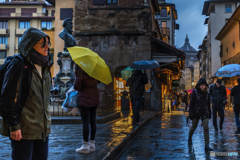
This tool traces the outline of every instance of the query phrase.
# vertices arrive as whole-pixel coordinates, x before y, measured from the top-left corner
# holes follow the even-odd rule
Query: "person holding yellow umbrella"
[[[112,78],[108,67],[103,59],[96,53],[87,48],[81,47],[77,47],[73,47],[67,48],[72,58],[75,63],[75,74],[74,89],[79,92],[78,97],[78,107],[80,111],[83,124],[83,143],[81,147],[75,150],[79,153],[89,153],[95,151],[95,136],[97,128],[96,123],[96,118],[97,106],[100,104],[99,93],[97,86],[98,83],[102,82],[108,84],[112,82]],[[91,135],[89,141],[89,123],[91,127]]]

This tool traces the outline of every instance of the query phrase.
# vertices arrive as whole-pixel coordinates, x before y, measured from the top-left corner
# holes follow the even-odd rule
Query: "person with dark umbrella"
[[[142,105],[143,101],[144,87],[148,82],[148,80],[147,75],[145,69],[143,74],[141,70],[135,70],[131,77],[131,84],[130,84],[132,91],[131,90],[133,101],[133,124],[141,125],[142,123],[140,121],[140,112]]]

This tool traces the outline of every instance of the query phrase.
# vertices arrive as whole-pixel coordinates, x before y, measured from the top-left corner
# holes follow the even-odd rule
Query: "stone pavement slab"
[[[186,125],[186,116],[183,112],[175,111],[171,114],[163,114],[160,118],[160,116],[151,121],[136,138],[123,153],[119,159],[120,160],[158,160],[163,159],[170,160],[174,159],[179,160],[193,160],[197,159],[201,160],[230,159],[240,159],[240,136],[235,134],[236,128],[234,113],[233,111],[225,111],[225,120],[223,126],[223,132],[217,132],[216,134],[213,125],[212,118],[209,122],[210,140],[210,145],[214,150],[216,152],[237,152],[239,155],[234,157],[230,157],[224,156],[218,157],[216,156],[212,157],[209,152],[205,152],[204,147],[205,147],[204,140],[203,128],[200,120],[198,127],[195,131],[193,138],[193,145],[192,147],[188,145],[188,140],[189,126]],[[218,125],[220,120],[218,116]],[[191,126],[191,119],[189,124]]]
[[[131,115],[127,114],[123,114],[123,117],[110,123],[104,124],[97,124],[96,143],[96,152],[88,154],[79,154],[75,152],[76,148],[80,147],[82,143],[82,124],[60,125],[52,125],[51,133],[49,139],[49,160],[78,160],[82,159],[87,160],[112,159],[115,159],[118,154],[119,154],[118,149],[127,145],[129,141],[134,137],[133,132],[140,131],[140,127],[132,124],[132,119]],[[11,151],[10,140],[6,137],[0,136],[0,160],[11,160]],[[149,122],[151,118],[159,114],[159,112],[149,111],[145,111],[141,113],[142,121]],[[126,144],[122,144],[123,140]]]

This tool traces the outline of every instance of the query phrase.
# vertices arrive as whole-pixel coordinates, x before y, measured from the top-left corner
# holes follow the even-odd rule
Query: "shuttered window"
[[[0,50],[0,59],[5,59],[7,56],[7,51],[5,50]]]
[[[0,29],[8,29],[8,21],[0,21]]]
[[[0,44],[7,44],[8,40],[8,37],[0,37]]]
[[[19,28],[21,29],[25,29],[30,27],[30,22],[28,21],[20,21],[19,24]]]
[[[42,21],[41,24],[41,28],[52,29],[52,21]]]
[[[0,17],[10,17],[11,13],[15,13],[15,8],[0,8]]]
[[[73,8],[61,8],[60,11],[60,20],[63,20],[67,18],[73,19]]]
[[[28,17],[32,17],[32,14],[37,12],[37,9],[35,8],[22,8],[21,11],[21,16]]]
[[[107,4],[117,4],[117,0],[107,0]]]

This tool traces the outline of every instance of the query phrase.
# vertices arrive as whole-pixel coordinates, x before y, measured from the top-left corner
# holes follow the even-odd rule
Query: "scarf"
[[[39,53],[33,49],[32,48],[29,52],[29,56],[30,60],[34,63],[32,64],[36,64],[42,67],[46,67],[50,66],[50,60],[49,62],[50,54],[49,52],[48,55],[49,56],[44,56]]]

